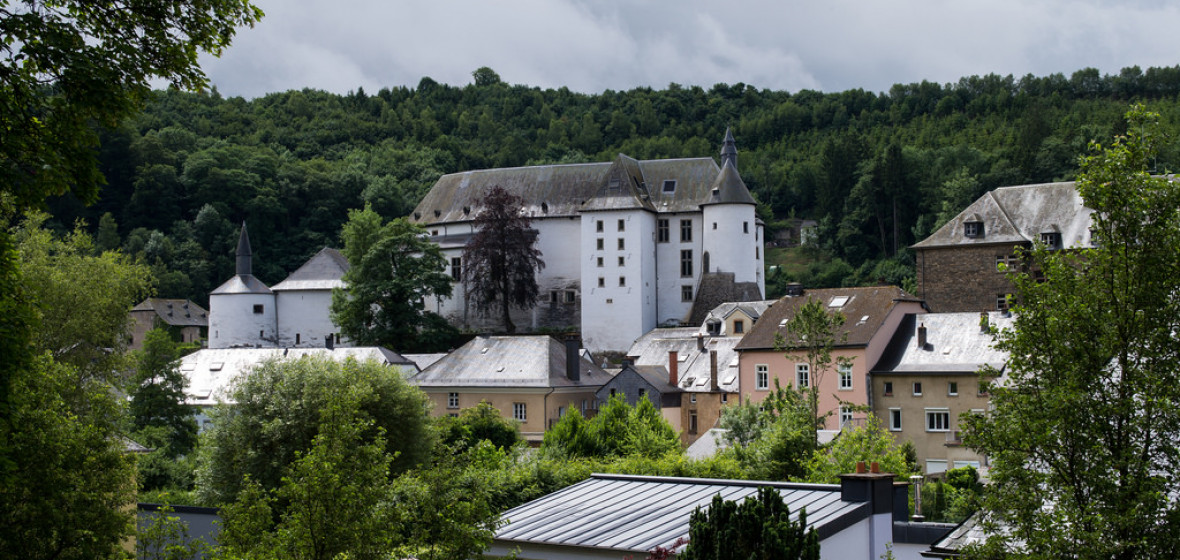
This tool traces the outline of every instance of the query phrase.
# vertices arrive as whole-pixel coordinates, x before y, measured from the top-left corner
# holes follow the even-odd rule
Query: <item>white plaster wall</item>
[[[208,344],[208,348],[226,348],[236,346],[258,346],[271,347],[276,346],[276,308],[273,294],[219,294],[210,296]],[[253,307],[258,304],[263,305],[263,313],[257,314],[253,312]]]
[[[625,351],[635,339],[654,326],[656,314],[656,264],[644,255],[650,254],[655,222],[648,212],[637,210],[585,213],[581,219],[581,237],[580,250],[582,298],[582,333],[584,346],[593,351],[611,350]],[[617,225],[620,219],[624,221],[624,230],[620,232]],[[624,249],[618,250],[618,239],[624,239]],[[599,232],[596,226],[600,220],[603,224],[603,231]],[[603,239],[603,250],[598,249],[598,239]],[[619,284],[620,277],[626,278],[625,287]],[[624,258],[624,264],[620,268],[618,258]],[[603,259],[603,267],[598,266],[598,258]],[[600,277],[603,285],[599,286]]]
[[[756,258],[756,275],[759,291],[764,299],[766,298],[765,275],[766,266],[765,263],[765,231],[762,225],[758,225],[755,230]]]
[[[820,542],[820,558],[824,560],[877,560],[878,556],[870,555],[871,548],[870,541],[872,530],[870,519],[864,519],[836,534]]]
[[[710,255],[709,264],[710,270],[701,272],[733,272],[737,282],[754,282],[758,280],[760,270],[758,257],[761,253],[756,240],[758,236],[754,210],[755,206],[742,204],[706,205],[703,210],[703,245],[702,250]]]
[[[682,286],[692,285],[694,299],[698,290],[701,267],[703,266],[701,249],[702,245],[701,213],[667,213],[659,214],[656,219],[669,219],[669,243],[655,243],[655,257],[657,269],[657,324],[673,321],[682,322],[688,319],[692,306],[692,301],[682,301]],[[693,275],[689,277],[680,277],[680,262],[681,250],[691,249],[693,253]],[[680,220],[690,220],[693,225],[692,242],[680,242]]]
[[[282,290],[275,293],[277,309],[278,345],[284,347],[325,347],[325,336],[337,334],[340,329],[330,320],[331,290]],[[300,342],[296,344],[296,334],[300,335]],[[346,341],[342,340],[340,346],[347,346]]]

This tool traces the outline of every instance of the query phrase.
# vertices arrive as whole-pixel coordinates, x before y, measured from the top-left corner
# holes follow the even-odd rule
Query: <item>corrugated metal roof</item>
[[[871,287],[821,289],[807,290],[800,296],[785,296],[769,307],[737,346],[738,350],[776,349],[776,334],[786,334],[785,322],[794,316],[798,309],[810,300],[820,300],[829,312],[841,311],[846,318],[842,331],[848,335],[837,347],[853,347],[867,345],[880,328],[886,318],[897,304],[903,302],[919,303],[919,299],[894,286],[877,286]]]
[[[393,351],[380,347],[347,347],[330,350],[326,348],[239,348],[203,349],[183,357],[179,362],[179,368],[186,381],[185,387],[186,403],[190,405],[211,405],[220,402],[228,402],[228,390],[232,382],[240,375],[267,360],[296,359],[307,356],[321,356],[340,361],[350,358],[360,361],[374,360],[382,364],[397,367],[400,374],[407,377],[417,371],[414,363]]]
[[[208,326],[208,312],[204,309],[190,300],[182,299],[148,298],[133,308],[132,312],[147,311],[152,311],[166,324],[174,326]]]
[[[1002,372],[1008,357],[1006,353],[993,348],[993,334],[981,330],[979,313],[932,313],[918,315],[906,314],[874,370],[873,374],[906,373],[974,373],[987,364]],[[998,329],[1012,328],[1013,317],[997,312],[991,312],[987,314],[989,328]],[[926,326],[926,346],[920,349],[917,344],[917,325]]]
[[[338,250],[325,247],[280,283],[272,287],[271,291],[316,290],[327,290],[347,287],[342,278],[349,268],[348,260]]]
[[[579,382],[571,381],[566,374],[566,346],[549,336],[491,336],[481,335],[435,362],[412,378],[411,383],[425,387],[528,387],[534,388],[579,386],[598,387],[610,380],[610,375],[598,366],[584,359],[578,359],[581,369]]]
[[[808,526],[816,528],[822,539],[851,522],[869,516],[868,502],[843,502],[839,485],[802,484],[767,482],[594,474],[587,480],[507,511],[501,517],[508,522],[495,533],[495,541],[582,547],[644,554],[657,546],[666,547],[688,534],[690,513],[698,507],[708,507],[716,494],[727,500],[741,500],[756,494],[759,486],[772,486],[778,489],[794,520],[806,507]]]
[[[1089,231],[1091,224],[1090,216],[1093,210],[1085,207],[1073,181],[1042,184],[1002,187],[986,193],[933,234],[912,247],[926,248],[965,245],[1014,244],[1039,241],[1042,233],[1056,232],[1061,234],[1062,247],[1091,247]],[[977,237],[966,237],[964,227],[966,222],[979,222],[983,224],[983,234]]]

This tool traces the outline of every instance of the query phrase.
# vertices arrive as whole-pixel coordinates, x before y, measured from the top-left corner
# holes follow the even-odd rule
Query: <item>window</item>
[[[296,345],[300,344],[301,340],[301,333],[296,333],[295,338],[295,343]]]
[[[625,239],[623,238],[618,238],[617,243],[617,249],[620,250],[625,250]]]
[[[692,250],[681,250],[681,277],[691,277],[693,274],[693,261]]]
[[[617,231],[621,232],[625,231],[625,220],[623,219],[618,219],[617,224]]]
[[[839,408],[840,428],[842,429],[847,426],[850,427],[853,420],[853,413],[852,409],[848,406],[842,406]]]
[[[926,431],[931,432],[946,432],[950,430],[949,413],[949,409],[926,409]]]
[[[721,403],[725,405],[728,401],[728,393],[722,393],[721,398]]]
[[[680,238],[681,242],[692,242],[692,224],[691,220],[682,219],[680,222]]]
[[[455,409],[459,408],[459,393],[455,392],[452,392],[448,394],[447,408],[451,409]]]
[[[913,385],[913,391],[912,391],[914,396],[922,396],[922,386],[921,382],[914,382]]]
[[[513,403],[513,418],[518,421],[524,422],[527,421],[527,403]]]
[[[883,392],[884,396],[893,396],[893,383],[889,381],[883,383]]]
[[[948,396],[958,396],[958,386],[957,382],[951,381],[953,382],[948,382]]]
[[[571,304],[576,302],[576,292],[571,290],[565,292],[565,303]]]
[[[558,303],[559,299],[558,291],[554,290],[550,292],[550,303],[554,304]]]
[[[743,222],[743,233],[748,234],[749,232],[748,222]]]
[[[624,267],[625,265],[625,257],[623,256],[619,256],[617,260],[619,268],[620,267]]]
[[[616,395],[616,390],[615,388],[611,388],[610,391],[610,395],[611,397],[615,397]]]
[[[262,304],[254,304],[253,307],[253,313],[256,314],[263,314],[264,312],[264,305]]]
[[[693,413],[690,413],[689,422],[689,433],[695,434],[698,430],[698,421],[697,414]]]
[[[852,369],[851,364],[841,364],[838,366],[839,384],[838,386],[839,390],[852,390],[853,386]]]
[[[604,250],[604,241],[601,237],[596,240],[596,249],[600,251]]]
[[[996,306],[997,310],[1002,312],[1007,311],[1010,307],[1011,294],[997,294],[996,299]]]
[[[596,232],[603,232],[604,230],[604,222],[601,220],[597,220],[596,223]]]
[[[982,237],[984,232],[983,223],[974,221],[973,222],[964,222],[964,236],[971,238]]]
[[[810,365],[805,363],[796,364],[796,389],[802,389],[810,386]]]
[[[697,395],[695,394],[691,394],[690,397],[690,402],[691,404],[695,404],[697,401]]]
[[[640,400],[646,398],[646,389],[641,387],[638,391],[638,396]]]
[[[662,191],[666,193],[671,193],[675,191],[676,184],[676,180],[665,180],[662,187]]]
[[[1013,272],[1017,271],[1018,261],[1017,257],[1014,255],[996,255],[996,266],[997,272]]]
[[[605,287],[605,281],[603,277],[598,277],[598,287],[603,288]]]
[[[978,396],[985,396],[989,395],[987,382],[982,381],[978,383],[978,388],[977,392]]]
[[[1058,232],[1046,232],[1041,234],[1041,241],[1047,248],[1054,249],[1060,249],[1062,244],[1061,238],[1061,234]]]
[[[601,257],[597,257],[596,261],[597,267],[602,268],[604,265],[604,258],[600,256]]]
[[[899,408],[889,408],[889,430],[894,431],[902,431],[902,410]]]
[[[619,287],[625,287],[626,285],[626,281],[625,276],[621,276],[619,277],[619,281],[618,283]]]
[[[755,367],[756,370],[755,375],[755,386],[757,390],[769,390],[769,384],[768,365],[760,364]]]
[[[718,225],[717,222],[713,222],[712,224],[712,228],[713,230],[717,230],[718,229]]]
[[[460,281],[462,272],[461,265],[461,257],[452,257],[450,261],[451,265],[450,270],[451,277],[453,281]]]
[[[687,286],[682,286],[682,301],[687,302],[692,301],[693,297],[693,287],[689,285],[685,285]]]
[[[740,334],[744,333],[744,320],[735,320],[733,324],[733,334]]]
[[[657,242],[662,243],[669,242],[670,238],[669,231],[669,219],[657,219]]]

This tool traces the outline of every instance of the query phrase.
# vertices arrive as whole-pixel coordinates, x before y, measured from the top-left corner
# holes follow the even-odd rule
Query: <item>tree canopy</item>
[[[505,332],[514,334],[515,328],[510,316],[510,307],[527,309],[535,305],[539,291],[535,274],[545,266],[536,243],[540,232],[530,227],[530,220],[523,213],[521,198],[496,185],[486,193],[480,202],[473,226],[475,231],[463,251],[463,280],[477,309],[498,311],[503,321]]]

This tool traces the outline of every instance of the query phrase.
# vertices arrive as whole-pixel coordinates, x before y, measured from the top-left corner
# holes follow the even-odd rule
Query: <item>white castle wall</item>
[[[274,346],[276,342],[276,308],[273,294],[215,294],[210,296],[209,319],[209,348],[226,348],[238,346]],[[261,313],[254,313],[255,305],[261,305]]]
[[[284,347],[325,347],[325,338],[329,335],[336,335],[340,329],[330,320],[331,290],[284,290],[274,292],[277,307],[278,345]],[[347,346],[346,341],[342,340],[340,346]]]

